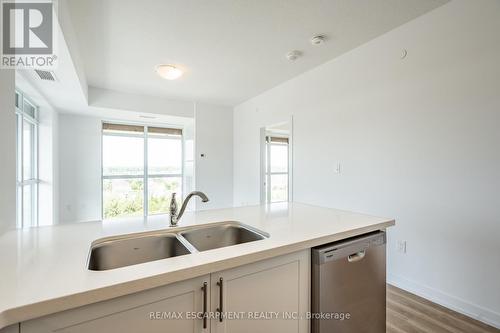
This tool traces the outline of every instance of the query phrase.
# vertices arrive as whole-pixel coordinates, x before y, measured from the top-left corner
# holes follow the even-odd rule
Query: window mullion
[[[267,146],[267,202],[270,203],[271,203],[272,199],[271,198],[271,154],[271,146],[270,141]]]
[[[110,180],[117,179],[139,179],[144,178],[144,174],[140,174],[136,175],[103,175],[102,178],[105,179],[112,179]]]
[[[23,116],[25,120],[26,121],[31,124],[36,125],[38,124],[38,120],[24,113],[23,112]]]
[[[144,173],[143,183],[144,181],[143,188],[144,194],[143,205],[144,217],[147,217],[149,214],[148,209],[149,211],[148,192],[148,126],[144,126],[144,170],[143,175]]]
[[[181,177],[182,179],[183,174],[149,174],[148,172],[148,179],[155,178],[170,178]]]
[[[24,180],[24,137],[23,133],[24,125],[24,118],[25,117],[21,116],[20,125],[18,128],[19,133],[20,147],[20,157],[19,161],[20,167],[20,179],[22,183]],[[21,186],[21,205],[20,209],[21,213],[21,220],[20,218],[21,226],[19,227],[23,228],[24,226],[24,186]],[[21,99],[22,103],[24,103],[24,99]]]
[[[286,147],[287,147],[286,152],[286,160],[287,170],[286,174],[287,182],[287,186],[286,201],[290,201],[290,197],[289,192],[290,194],[290,189],[289,172],[290,165],[289,164],[289,146],[287,142]]]
[[[33,205],[32,222],[33,220],[32,226],[38,226],[39,210],[39,184],[38,186],[39,180],[39,132],[38,123],[33,124],[33,164],[34,168],[32,172],[35,179],[35,183],[33,186]],[[38,117],[38,108],[35,108],[35,117],[39,118]]]

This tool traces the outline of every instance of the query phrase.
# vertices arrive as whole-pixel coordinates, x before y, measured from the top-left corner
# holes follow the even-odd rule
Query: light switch
[[[341,164],[339,163],[337,163],[335,167],[335,172],[336,174],[340,174],[341,172]]]
[[[406,241],[402,240],[398,240],[397,245],[397,249],[399,253],[401,253],[406,254],[407,248]]]

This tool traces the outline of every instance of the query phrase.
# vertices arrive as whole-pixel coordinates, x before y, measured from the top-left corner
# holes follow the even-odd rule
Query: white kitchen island
[[[310,280],[310,249],[315,246],[378,230],[383,230],[395,224],[393,219],[372,216],[296,203],[283,203],[186,213],[180,222],[179,228],[225,221],[237,221],[266,232],[271,236],[262,240],[104,271],[91,271],[86,268],[91,242],[104,237],[162,229],[177,230],[168,226],[168,216],[162,215],[139,219],[91,222],[11,231],[0,236],[1,265],[0,286],[0,328],[16,325],[10,328],[14,333],[20,322],[24,332],[81,332],[104,329],[123,332],[128,327],[134,332],[133,324],[139,320],[151,324],[150,333],[167,328],[179,332],[186,330],[221,332],[238,331],[242,322],[210,318],[206,323],[200,318],[186,320],[169,320],[145,317],[155,312],[180,311],[184,312],[209,310],[214,313],[220,305],[220,299],[224,299],[224,311],[237,312],[261,308],[265,311],[275,309],[285,312],[304,312],[309,310]],[[266,329],[307,332],[306,320],[268,321],[252,320]],[[203,287],[206,281],[207,302],[205,306]],[[224,282],[224,289],[217,285],[221,277]],[[225,295],[220,298],[220,289]]]

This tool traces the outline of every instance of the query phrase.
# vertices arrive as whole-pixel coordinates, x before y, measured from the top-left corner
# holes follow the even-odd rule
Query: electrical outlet
[[[398,240],[397,245],[397,251],[400,253],[406,254],[407,250],[407,242],[404,240]]]

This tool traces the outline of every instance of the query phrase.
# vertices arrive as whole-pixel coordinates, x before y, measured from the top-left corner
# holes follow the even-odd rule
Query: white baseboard
[[[387,283],[426,299],[455,311],[492,326],[500,329],[500,313],[495,312],[480,306],[476,305],[429,287],[403,277],[392,274],[388,274],[387,279]]]

